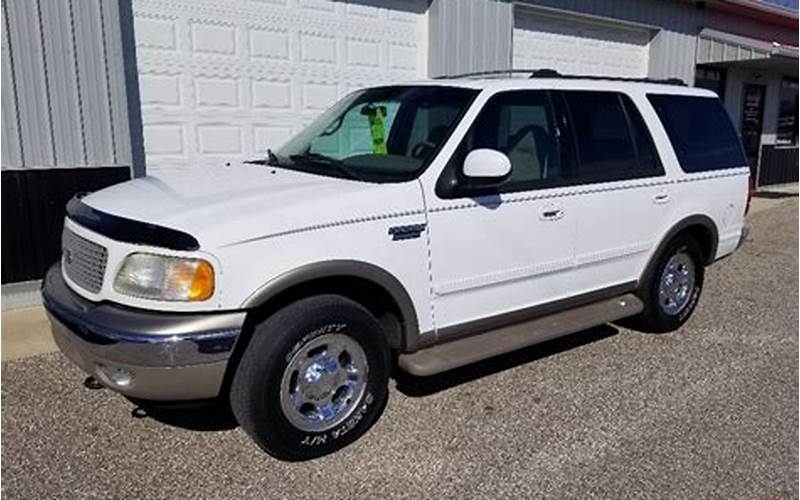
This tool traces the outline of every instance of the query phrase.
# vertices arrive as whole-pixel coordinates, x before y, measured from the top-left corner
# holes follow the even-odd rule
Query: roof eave
[[[742,16],[758,20],[767,23],[797,29],[798,23],[798,12],[794,10],[771,4],[757,0],[711,0],[706,2],[694,0],[695,4],[702,4],[713,10],[729,13],[735,15]]]

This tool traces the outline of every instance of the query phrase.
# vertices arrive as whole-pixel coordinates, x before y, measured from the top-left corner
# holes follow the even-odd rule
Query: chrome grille
[[[62,237],[62,264],[66,274],[74,283],[90,292],[95,293],[99,292],[102,287],[107,260],[107,250],[102,246],[86,239],[65,228]]]

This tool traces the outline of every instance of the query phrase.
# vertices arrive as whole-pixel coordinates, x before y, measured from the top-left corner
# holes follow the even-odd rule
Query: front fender
[[[413,351],[418,348],[419,338],[419,327],[416,312],[412,301],[406,289],[398,279],[385,270],[373,264],[352,260],[333,260],[308,264],[294,269],[278,276],[262,286],[245,299],[241,305],[242,309],[253,309],[265,304],[282,293],[296,286],[324,278],[347,277],[363,279],[383,288],[394,301],[401,314],[401,320],[404,327],[402,340],[405,351]]]

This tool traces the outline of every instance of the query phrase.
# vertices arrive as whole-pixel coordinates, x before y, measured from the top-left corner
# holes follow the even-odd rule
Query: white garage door
[[[647,77],[648,55],[651,31],[626,26],[591,22],[569,18],[522,12],[517,12],[513,34],[513,64],[515,68],[550,68],[566,74],[578,74],[629,77]]]
[[[347,3],[329,0],[193,0],[173,1],[135,0],[134,9],[138,69],[148,173],[157,173],[159,169],[221,163],[262,156],[267,147],[276,148],[341,96],[361,86],[420,78],[426,74],[426,0],[395,0]]]

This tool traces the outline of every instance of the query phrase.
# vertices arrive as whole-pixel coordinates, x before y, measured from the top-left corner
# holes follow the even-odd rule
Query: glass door
[[[765,93],[766,89],[765,85],[755,84],[745,84],[743,94],[743,106],[741,118],[741,131],[742,141],[749,165],[755,177],[761,142],[764,108]]]

